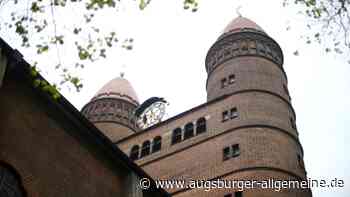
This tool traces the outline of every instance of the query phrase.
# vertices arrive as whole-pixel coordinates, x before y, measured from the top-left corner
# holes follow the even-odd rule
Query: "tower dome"
[[[254,65],[256,66],[269,64],[274,65],[266,68],[270,68],[274,71],[269,71],[271,76],[275,75],[274,72],[281,73],[286,77],[283,67],[283,54],[281,49],[277,42],[267,35],[261,27],[251,20],[247,18],[239,16],[231,21],[226,27],[218,39],[208,51],[206,59],[206,69],[208,74],[206,87],[207,89],[207,97],[208,101],[212,100],[221,96],[233,93],[237,91],[237,85],[234,85],[236,76],[242,77],[242,74],[252,76],[249,69]],[[249,82],[247,81],[245,89],[252,89],[255,84],[266,85],[258,80],[253,82]],[[269,89],[270,90],[272,86],[265,86],[265,90]],[[260,75],[255,79],[261,78],[266,79]],[[265,68],[265,67],[258,67],[257,70]],[[246,67],[241,67],[244,63]],[[268,81],[266,83],[272,83],[272,81]]]
[[[104,85],[94,96],[89,103],[88,103],[83,107],[82,112],[85,116],[109,138],[112,142],[116,142],[138,131],[139,129],[136,124],[135,120],[134,111],[138,107],[139,103],[137,95],[134,89],[129,81],[122,77],[117,77]]]
[[[263,32],[265,31],[261,28],[261,27],[251,20],[247,18],[240,16],[231,21],[226,27],[223,32],[223,34],[229,33],[232,32],[237,32],[242,30],[243,29],[252,29],[257,30]]]
[[[120,77],[117,77],[110,81],[101,88],[95,95],[92,99],[93,100],[104,98],[114,98],[121,99],[134,104],[138,105],[139,103],[137,95],[134,89],[130,83],[129,81],[124,78]]]

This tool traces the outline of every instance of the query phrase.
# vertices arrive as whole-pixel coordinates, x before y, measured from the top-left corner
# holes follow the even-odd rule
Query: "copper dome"
[[[98,91],[92,99],[93,100],[99,99],[102,98],[116,98],[125,100],[134,104],[136,105],[140,104],[136,93],[129,81],[124,78],[120,77],[117,77],[106,84]]]

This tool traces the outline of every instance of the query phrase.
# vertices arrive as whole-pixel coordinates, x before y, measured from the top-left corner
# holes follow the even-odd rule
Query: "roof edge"
[[[158,190],[165,196],[170,196],[170,194],[163,189],[156,186],[154,179],[149,176],[145,171],[136,164],[130,160],[128,156],[124,153],[116,146],[98,129],[77,110],[63,95],[58,100],[54,100],[51,96],[39,89],[35,88],[31,85],[32,83],[30,75],[30,64],[24,60],[22,54],[8,45],[0,36],[0,48],[3,49],[3,53],[8,59],[8,65],[12,66],[7,68],[5,76],[9,74],[9,70],[18,77],[23,79],[24,81],[28,82],[28,85],[32,87],[35,92],[50,105],[55,108],[63,115],[73,124],[80,129],[71,132],[77,132],[79,136],[85,139],[92,144],[99,148],[103,149],[108,157],[113,163],[118,164],[127,169],[133,172],[141,178],[147,178],[150,180],[151,186],[148,191],[154,191]],[[38,78],[50,84],[45,78],[38,74]]]

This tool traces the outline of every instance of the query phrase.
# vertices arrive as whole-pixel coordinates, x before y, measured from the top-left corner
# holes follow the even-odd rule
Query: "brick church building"
[[[208,75],[206,80],[207,102],[179,114],[164,121],[157,121],[153,124],[136,124],[141,121],[145,121],[158,113],[147,113],[142,117],[137,117],[134,112],[139,109],[150,112],[154,110],[147,102],[140,105],[137,95],[130,82],[121,77],[115,78],[102,87],[92,99],[82,108],[82,113],[119,147],[123,151],[153,178],[165,180],[178,179],[211,180],[220,179],[243,180],[264,180],[268,179],[285,180],[306,180],[306,173],[303,161],[303,149],[298,138],[298,131],[296,127],[296,115],[292,106],[287,84],[287,76],[283,68],[283,53],[278,43],[274,40],[260,27],[252,21],[243,17],[238,17],[231,22],[209,50],[206,57],[205,66]],[[254,189],[243,191],[233,191],[229,189],[219,189],[208,192],[202,189],[175,188],[167,190],[172,196],[181,197],[205,196],[226,197],[234,196],[257,197],[311,197],[311,191],[307,189],[285,189],[279,192],[265,189]]]
[[[123,77],[118,77],[105,84],[79,112],[63,97],[56,101],[44,91],[33,86],[29,75],[30,65],[22,59],[20,54],[0,39],[0,197],[68,197],[72,196],[77,197],[149,197],[168,196],[185,197],[312,197],[310,189],[283,189],[279,190],[258,188],[241,190],[229,188],[206,191],[202,188],[157,188],[153,180],[269,180],[307,180],[303,157],[303,149],[298,137],[295,113],[288,90],[287,76],[283,68],[283,53],[278,43],[253,21],[240,16],[230,23],[209,50],[205,61],[207,102],[199,105],[166,120],[161,120],[166,102],[163,98],[153,97],[141,103],[130,82]],[[142,190],[137,184],[141,178],[151,179],[149,190]]]

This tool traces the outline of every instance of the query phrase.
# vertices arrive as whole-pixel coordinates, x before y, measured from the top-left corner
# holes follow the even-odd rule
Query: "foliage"
[[[58,88],[64,84],[73,85],[78,92],[83,86],[82,82],[79,76],[79,71],[73,72],[76,69],[82,69],[88,64],[108,57],[110,51],[116,47],[120,47],[128,51],[133,49],[134,38],[123,38],[114,31],[105,29],[96,18],[103,13],[107,11],[113,11],[117,13],[120,0],[0,0],[0,11],[4,10],[9,12],[10,20],[0,21],[0,31],[6,31],[20,38],[21,46],[30,49],[39,55],[54,55],[58,58],[56,62],[52,61],[52,65],[45,65],[48,67],[53,67],[61,76]],[[308,32],[303,33],[303,37],[307,44],[315,43],[322,44],[327,53],[333,52],[337,54],[342,54],[346,52],[350,52],[350,35],[349,37],[350,15],[349,10],[350,0],[283,0],[283,5],[287,7],[292,5],[296,6],[300,9],[302,14],[308,18],[307,23]],[[65,58],[61,58],[62,52],[67,48],[71,48],[75,50],[76,61],[67,63]],[[198,0],[183,0],[183,9],[196,12],[198,8]],[[67,26],[65,19],[59,18],[64,13],[68,13],[73,11],[77,19],[73,22],[72,26]],[[144,10],[151,2],[151,0],[135,0],[140,10]],[[295,51],[294,54],[299,56],[299,51]],[[40,83],[40,86],[46,86]]]
[[[119,0],[0,0],[0,9],[10,12],[9,14],[10,20],[0,21],[0,31],[6,31],[20,38],[21,46],[34,51],[38,55],[54,55],[58,58],[56,63],[52,62],[52,65],[46,65],[46,67],[54,68],[61,75],[58,88],[64,84],[73,86],[78,91],[83,87],[81,79],[79,77],[79,69],[83,68],[90,63],[106,58],[110,50],[116,47],[120,47],[128,51],[133,49],[134,38],[127,38],[121,39],[114,30],[105,30],[97,18],[105,12],[112,11],[117,15]],[[67,60],[61,57],[66,48],[70,49],[74,48],[76,52],[76,61],[67,63]],[[195,0],[183,0],[184,9],[188,9],[194,12],[198,10],[198,2]],[[140,10],[145,9],[152,0],[137,0],[138,6]],[[62,13],[71,13],[75,14],[76,18],[72,19],[62,18]],[[46,87],[45,85],[36,81],[35,85]],[[67,22],[73,22],[71,26],[67,26]],[[37,61],[32,64],[37,64]]]
[[[301,12],[304,15],[309,19],[307,25],[308,31],[303,36],[307,44],[316,43],[324,45],[324,51],[328,53],[333,52],[337,54],[350,53],[350,0],[292,0],[284,0],[284,6],[290,6],[291,2],[298,6],[300,6]],[[299,54],[297,51],[295,54]],[[350,60],[347,62],[350,63]]]

